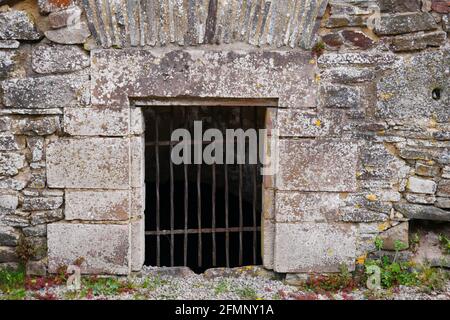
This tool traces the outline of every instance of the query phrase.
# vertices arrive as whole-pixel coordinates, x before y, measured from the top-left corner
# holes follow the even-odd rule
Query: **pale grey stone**
[[[409,226],[408,222],[403,222],[386,230],[382,232],[379,236],[383,241],[383,250],[395,250],[395,245],[397,241],[399,241],[407,246],[401,250],[406,250],[409,246]]]
[[[31,135],[37,135],[42,136],[60,132],[61,128],[59,116],[30,116],[28,117],[22,117],[13,121],[12,129],[14,133],[18,134]]]
[[[130,171],[131,177],[131,186],[135,188],[142,187],[145,183],[145,141],[144,136],[134,136],[130,138],[131,165]]]
[[[18,196],[13,194],[0,194],[0,213],[10,212],[15,210],[18,206]]]
[[[7,133],[2,133],[4,134],[0,134],[0,151],[14,151],[22,149],[24,146],[24,140],[11,134]]]
[[[7,80],[2,82],[2,88],[4,92],[3,101],[5,106],[17,108],[58,108],[86,104],[88,101],[87,89],[88,91],[88,76],[83,76],[64,75],[62,76],[50,76],[34,78],[18,79]]]
[[[436,188],[437,186],[435,182],[431,180],[421,178],[417,177],[411,177],[408,179],[407,188],[408,190],[413,193],[432,194],[436,193]]]
[[[411,203],[424,204],[432,204],[436,201],[436,197],[434,195],[430,195],[418,194],[407,193],[405,196],[406,200]]]
[[[33,46],[32,53],[32,67],[35,72],[43,74],[54,73],[71,72],[81,70],[89,66],[90,62],[89,54],[84,50],[78,46],[63,45],[55,44],[40,43],[40,44]]]
[[[394,208],[401,213],[406,217],[412,219],[434,220],[437,221],[450,221],[450,212],[430,205],[408,204],[398,203],[400,204],[394,204]]]
[[[316,191],[356,191],[356,178],[357,146],[355,143],[343,141],[298,140],[282,140],[279,141],[279,170],[276,181],[277,187],[281,190]]]
[[[65,195],[65,216],[66,220],[128,220],[130,213],[130,195],[128,190],[111,190],[99,191],[95,190],[91,191],[80,191],[67,189]]]
[[[446,209],[450,209],[450,198],[437,197],[436,199],[435,206],[439,207],[440,208]]]
[[[0,40],[0,49],[15,49],[19,48],[20,44],[20,42],[16,40]]]
[[[145,222],[143,217],[135,221],[131,223],[131,269],[133,271],[140,271],[144,264],[145,258]]]
[[[129,150],[129,140],[126,138],[86,138],[80,139],[62,138],[54,142],[49,143],[46,150],[47,172],[47,181],[50,188],[85,188],[128,189],[130,184],[129,161],[130,157]]]
[[[48,250],[49,272],[55,273],[60,265],[69,265],[74,263],[78,258],[84,258],[84,262],[81,266],[82,273],[97,274],[129,274],[130,270],[130,236],[129,225],[120,225],[65,223],[53,223],[48,225]]]
[[[333,224],[325,223],[278,223],[276,227],[274,271],[279,272],[338,272],[341,265],[345,265],[351,272],[355,267],[356,235],[356,227],[350,224],[338,223]]]
[[[130,120],[129,118],[130,108],[113,108],[109,107],[77,108],[66,108],[64,114],[64,128],[65,132],[71,135],[90,136],[122,136],[128,134]]]
[[[321,193],[317,192],[313,193],[305,193],[295,192],[279,191],[275,193],[275,217],[277,222],[316,222],[337,221],[339,217],[339,209],[342,204],[342,201],[338,193]]]
[[[0,12],[0,40],[37,40],[42,38],[42,34],[37,28],[33,20],[31,15],[24,11],[10,10],[12,11],[8,11]]]
[[[18,174],[19,170],[25,167],[26,163],[24,155],[16,153],[6,152],[8,153],[0,153],[0,176],[13,176],[17,174]]]
[[[25,197],[23,201],[22,208],[23,210],[27,211],[50,210],[54,210],[60,208],[63,202],[63,198],[61,197]]]
[[[83,44],[91,34],[87,25],[85,22],[79,22],[77,24],[58,29],[45,31],[45,35],[50,41],[61,44]]]

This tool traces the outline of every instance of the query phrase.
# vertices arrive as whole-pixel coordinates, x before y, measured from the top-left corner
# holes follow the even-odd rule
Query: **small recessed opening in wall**
[[[171,151],[176,143],[171,141],[171,134],[175,129],[184,128],[194,137],[194,121],[201,121],[203,133],[208,129],[217,129],[223,133],[225,129],[253,129],[264,128],[266,108],[256,105],[234,106],[224,103],[208,105],[198,104],[190,107],[186,101],[176,101],[174,106],[170,100],[167,106],[142,106],[146,123],[145,139],[146,143],[146,265],[157,266],[188,266],[195,272],[200,273],[211,267],[234,267],[261,264],[261,222],[262,200],[262,177],[259,173],[259,164],[240,164],[184,164],[174,164],[171,159]],[[218,142],[223,145],[224,151],[229,141],[222,140]],[[209,144],[200,142],[203,150]],[[246,139],[246,153],[250,150]],[[197,142],[189,141],[192,145]]]
[[[435,100],[440,100],[441,98],[441,88],[434,88],[432,91],[432,98]]]

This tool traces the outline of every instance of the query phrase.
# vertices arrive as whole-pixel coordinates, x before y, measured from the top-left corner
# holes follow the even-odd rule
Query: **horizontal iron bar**
[[[165,235],[178,234],[182,234],[189,233],[187,234],[209,233],[214,233],[237,232],[243,232],[260,231],[262,227],[232,227],[230,228],[219,228],[211,229],[213,228],[191,229],[186,229],[188,230],[183,229],[175,230],[171,231],[171,230],[148,231],[145,232],[145,235]]]

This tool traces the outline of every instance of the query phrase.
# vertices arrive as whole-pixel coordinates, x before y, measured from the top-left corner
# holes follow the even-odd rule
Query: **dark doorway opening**
[[[171,151],[177,142],[170,142],[173,129],[186,128],[194,140],[194,121],[202,121],[203,131],[212,128],[219,129],[225,138],[225,129],[255,129],[264,128],[265,108],[256,106],[237,107],[197,106],[160,106],[144,108],[146,127],[146,259],[145,264],[155,266],[187,266],[199,273],[211,267],[231,267],[261,264],[261,232],[262,178],[259,164],[248,164],[249,140],[246,139],[246,151],[247,155],[245,164],[204,164],[174,164],[171,160]],[[223,144],[224,154],[226,149],[225,140],[218,142]],[[209,143],[202,142],[202,149]]]

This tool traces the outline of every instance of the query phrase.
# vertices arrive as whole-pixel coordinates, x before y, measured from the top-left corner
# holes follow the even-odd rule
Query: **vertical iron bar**
[[[215,206],[216,198],[215,200],[216,194],[215,196],[216,190],[216,172],[215,161],[212,165],[212,230],[213,228],[212,235],[212,254],[213,254],[212,258],[212,262],[214,267],[216,266],[216,235],[215,231],[216,225],[216,214],[215,210],[216,204]]]
[[[201,215],[202,211],[201,204],[201,164],[198,164],[197,171],[197,211],[198,227],[199,231],[198,236],[198,266],[201,267],[202,265],[202,228]],[[194,143],[199,143],[199,147],[203,148],[202,141],[197,141]]]
[[[170,174],[170,228],[171,232],[170,241],[170,257],[171,265],[173,268],[174,264],[174,232],[173,234],[174,228],[174,180],[173,165],[171,157],[172,151],[173,146],[171,141],[169,141],[170,144],[169,166]],[[169,139],[170,140],[170,137],[173,130],[173,119],[174,115],[173,112],[173,108],[171,105],[170,114],[170,128]]]
[[[185,181],[184,190],[184,266],[187,266],[187,261],[188,241],[188,231],[187,233],[188,227],[188,179],[188,165],[186,162],[184,165],[184,183]],[[187,108],[184,109],[185,123],[185,128],[188,129],[188,125]]]
[[[156,227],[157,231],[160,231],[160,196],[159,191],[160,181],[160,177],[159,154],[159,138],[158,117],[158,113],[155,109],[155,147],[156,169],[156,223]],[[157,265],[159,268],[160,264],[160,236],[158,233],[157,238]]]
[[[253,236],[253,264],[256,265],[257,261],[256,251],[257,243],[257,216],[256,212],[257,196],[257,178],[258,160],[258,156],[257,158],[257,163],[252,166],[253,168],[253,203],[252,207],[253,209],[253,229],[254,227]],[[258,112],[257,107],[254,107],[254,123],[257,134],[257,144],[258,142],[259,137],[258,130]],[[256,147],[256,154],[258,155],[259,149],[258,151],[259,143]]]
[[[229,247],[229,230],[228,232],[229,224],[229,210],[228,205],[229,207],[228,198],[228,169],[226,161],[224,161],[224,189],[225,195],[224,193],[225,211],[225,221],[226,235],[225,233],[226,241],[226,265],[229,269],[230,266]]]
[[[239,166],[239,226],[241,229],[243,226],[243,207],[242,209],[243,203],[242,195],[243,189],[243,175],[242,164],[238,164]],[[243,262],[243,234],[242,229],[239,232],[239,265],[242,266]],[[240,126],[242,130],[244,130],[243,126],[242,111],[242,107],[240,107],[239,112],[240,122]],[[245,154],[241,155],[245,159]],[[244,142],[244,147],[245,145],[245,140]],[[238,150],[239,152],[239,147]]]

